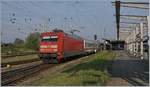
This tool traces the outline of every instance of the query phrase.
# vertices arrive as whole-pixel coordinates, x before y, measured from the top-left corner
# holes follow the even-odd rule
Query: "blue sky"
[[[96,34],[98,35],[98,39],[102,38],[115,39],[116,37],[116,30],[115,17],[113,16],[115,13],[115,9],[110,2],[114,0],[93,0],[95,1],[90,0],[86,1],[86,0],[77,1],[75,0],[71,1],[65,0],[61,0],[57,1],[53,0],[49,1],[31,1],[33,0],[25,1],[21,1],[17,0],[13,1],[5,1],[3,0],[1,4],[2,9],[1,10],[1,14],[2,21],[1,25],[2,25],[1,29],[2,33],[2,42],[13,42],[15,38],[18,38],[25,39],[28,34],[32,32],[36,29],[40,32],[54,30],[52,29],[57,28],[62,29],[67,32],[71,30],[72,29],[76,29],[80,31],[81,32],[76,32],[76,34],[87,39],[93,39],[93,35]],[[121,8],[121,13],[126,14],[133,14],[148,15],[148,11],[144,10],[126,9]],[[138,0],[132,0],[135,1],[140,1]],[[145,1],[149,1],[147,0],[142,0]],[[104,34],[105,31],[105,36]]]

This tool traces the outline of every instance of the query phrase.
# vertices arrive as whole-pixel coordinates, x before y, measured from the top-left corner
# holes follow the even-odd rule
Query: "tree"
[[[24,42],[22,39],[16,38],[14,42],[14,44],[23,44]]]
[[[25,44],[26,47],[34,50],[38,50],[39,46],[38,42],[39,44],[40,33],[38,32],[33,32],[35,33],[31,33],[27,36]]]

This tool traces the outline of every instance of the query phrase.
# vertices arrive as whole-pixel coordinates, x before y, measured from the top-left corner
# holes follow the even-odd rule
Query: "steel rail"
[[[41,63],[39,64],[33,65],[26,67],[22,68],[9,71],[5,72],[2,72],[1,75],[1,79],[2,83],[0,84],[3,86],[5,86],[14,85],[12,84],[19,80],[24,78],[25,77],[26,77],[35,73],[42,71],[44,69],[46,69],[51,67],[55,64],[49,64],[51,65],[47,64],[49,65]]]

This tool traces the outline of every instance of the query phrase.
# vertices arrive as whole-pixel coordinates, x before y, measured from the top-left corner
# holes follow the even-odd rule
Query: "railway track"
[[[20,80],[25,77],[32,75],[36,73],[38,73],[42,71],[52,67],[56,65],[60,65],[58,64],[47,64],[42,63],[35,65],[36,64],[27,67],[16,69],[10,71],[2,72],[1,75],[2,86],[13,86],[15,82],[19,81]],[[76,59],[84,57],[86,55],[82,56],[84,55],[80,56],[71,57],[73,58],[65,61],[67,62],[72,61]],[[90,55],[92,54],[87,54]]]
[[[23,78],[31,75],[36,73],[40,73],[39,72],[54,66],[54,64],[45,64],[41,63],[39,64],[33,65],[26,67],[17,69],[4,72],[1,73],[1,85],[4,86],[11,86],[12,85],[19,80],[23,79]]]

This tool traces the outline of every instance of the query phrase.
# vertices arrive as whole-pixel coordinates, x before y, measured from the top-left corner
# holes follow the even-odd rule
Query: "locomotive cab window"
[[[40,41],[47,42],[57,42],[58,41],[58,37],[56,36],[46,36],[42,37],[42,40]]]

